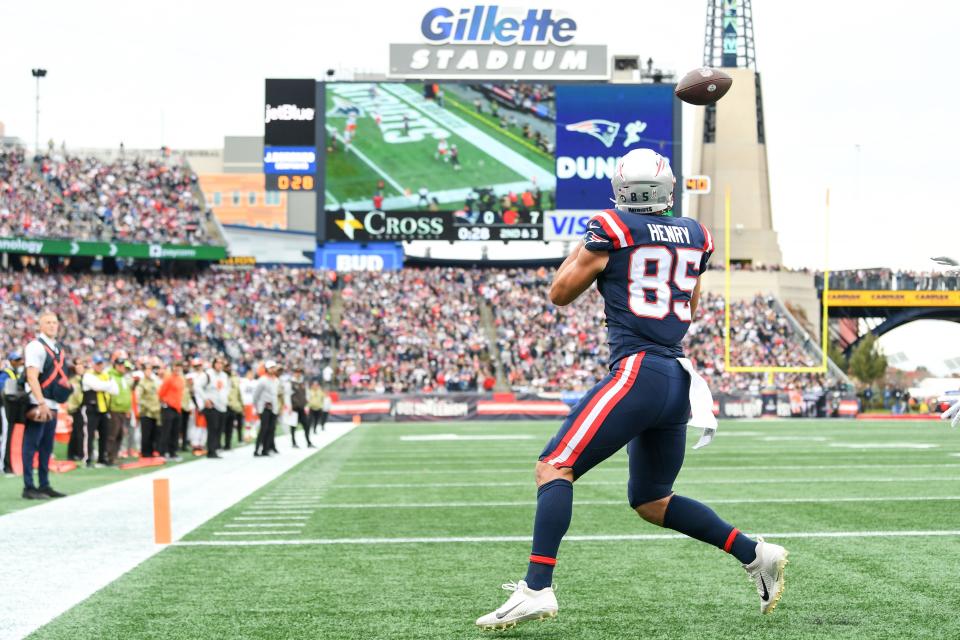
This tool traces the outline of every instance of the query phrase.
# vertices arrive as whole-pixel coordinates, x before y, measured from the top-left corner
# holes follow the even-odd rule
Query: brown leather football
[[[703,67],[691,71],[682,77],[675,89],[675,95],[682,101],[695,105],[707,105],[715,102],[724,96],[732,85],[732,79],[727,73],[715,68]]]

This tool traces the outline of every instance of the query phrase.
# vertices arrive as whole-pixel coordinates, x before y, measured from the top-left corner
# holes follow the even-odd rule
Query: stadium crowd
[[[23,408],[23,348],[35,334],[34,318],[43,310],[55,309],[63,329],[58,341],[67,349],[74,393],[64,406],[76,424],[88,425],[84,444],[84,429],[75,429],[68,456],[74,460],[113,466],[138,452],[142,458],[160,454],[172,459],[188,448],[216,457],[218,447],[229,448],[235,430],[240,441],[255,421],[264,426],[263,416],[286,418],[295,441],[296,426],[301,424],[309,447],[308,428],[322,427],[330,401],[324,398],[332,383],[331,346],[336,341],[327,314],[332,292],[322,272],[292,269],[210,272],[189,279],[161,278],[139,280],[125,276],[56,274],[0,271],[0,352],[7,355],[0,375],[5,419],[12,425]],[[268,454],[274,447],[270,425],[257,451]],[[4,467],[11,465],[7,451]],[[256,390],[266,384],[268,391]]]
[[[480,388],[492,389],[494,383],[486,337],[481,329],[480,312],[474,292],[479,272],[447,268],[434,268],[375,273],[355,273],[345,277],[342,291],[343,307],[338,333],[340,338],[336,386],[347,391],[405,392],[412,391],[474,391]]]
[[[830,272],[829,284],[831,289],[846,290],[890,290],[953,291],[960,289],[960,270],[951,272],[929,272],[894,270],[882,268],[839,271]],[[822,288],[823,274],[819,271],[816,276],[817,288]]]
[[[141,280],[127,276],[55,274],[0,271],[0,321],[5,329],[0,335],[0,351],[18,350],[35,328],[20,320],[44,308],[57,309],[66,328],[62,339],[72,354],[110,353],[119,350],[141,357],[157,357],[165,361],[199,358],[209,361],[222,353],[238,364],[282,357],[289,366],[302,366],[310,376],[317,376],[331,357],[330,346],[334,337],[327,314],[332,292],[322,272],[294,269],[207,272],[192,278],[149,278]]]
[[[604,322],[603,301],[594,288],[584,298],[569,307],[556,307],[549,302],[546,293],[553,274],[549,269],[489,271],[479,293],[494,307],[500,357],[510,386],[516,390],[553,391],[588,388],[607,372],[608,350],[602,328]],[[751,300],[736,302],[731,306],[731,363],[743,366],[816,366],[816,362],[804,335],[797,332],[785,318],[774,309],[771,298],[758,296]],[[758,391],[768,383],[763,373],[724,374],[723,316],[725,303],[721,296],[706,294],[701,298],[701,306],[684,342],[685,352],[715,392]],[[820,375],[777,373],[774,384],[785,390],[803,388],[812,392],[826,387],[826,380]]]
[[[506,384],[518,391],[555,391],[588,388],[606,372],[607,350],[602,299],[594,289],[578,304],[556,308],[546,296],[552,269],[470,270],[442,268],[347,274],[339,285],[342,306],[335,315],[331,309],[334,291],[324,271],[261,268],[248,271],[214,271],[188,278],[57,274],[0,272],[0,320],[7,329],[0,336],[0,352],[17,351],[33,329],[19,320],[42,308],[57,308],[66,331],[63,340],[72,354],[128,352],[133,360],[148,359],[165,364],[226,357],[240,373],[272,358],[348,393],[383,393],[491,390],[499,360]],[[759,296],[751,301],[736,302],[731,309],[731,359],[739,365],[815,365],[810,345],[772,306],[770,300]],[[685,340],[686,352],[719,392],[755,389],[765,382],[762,374],[723,375],[723,298],[707,294]],[[481,323],[481,300],[492,308],[493,341]],[[812,378],[780,375],[777,386],[810,385]]]
[[[960,269],[940,272],[925,271],[896,270],[885,268],[842,270],[830,272],[829,284],[831,289],[844,290],[902,290],[951,291],[960,289]],[[817,288],[822,290],[824,272],[805,269],[791,269],[778,265],[753,264],[737,262],[731,264],[731,271],[793,272],[813,274]],[[712,262],[707,269],[717,271],[725,268],[722,263]]]
[[[211,242],[204,225],[208,215],[194,198],[193,187],[198,178],[187,167],[132,157],[106,162],[93,157],[82,158],[55,152],[31,158],[22,149],[0,150],[0,237],[25,237],[160,243],[199,244]]]

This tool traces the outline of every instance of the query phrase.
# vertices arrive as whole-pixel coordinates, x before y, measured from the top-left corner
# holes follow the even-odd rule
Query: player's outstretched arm
[[[701,281],[698,276],[696,284],[691,296],[690,305],[691,318],[695,318],[697,308],[698,308],[701,295]]]
[[[559,306],[564,306],[570,304],[585,291],[589,288],[596,278],[603,270],[607,263],[609,255],[607,251],[592,251],[584,248],[579,243],[557,272],[550,289],[549,296],[552,303]]]

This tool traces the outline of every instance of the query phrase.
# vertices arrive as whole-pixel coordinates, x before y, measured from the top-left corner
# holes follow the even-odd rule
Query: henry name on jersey
[[[670,242],[681,244],[692,244],[690,233],[686,227],[680,227],[649,223],[645,225],[649,231],[651,241]]]

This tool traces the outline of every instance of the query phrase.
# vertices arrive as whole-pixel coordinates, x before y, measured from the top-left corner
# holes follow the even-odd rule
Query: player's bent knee
[[[660,499],[644,502],[633,507],[640,517],[649,522],[658,526],[663,526],[665,512],[673,494],[671,494]]]
[[[557,468],[542,461],[538,461],[535,470],[536,483],[538,487],[557,479],[565,479],[571,482],[575,481],[572,469],[568,468]]]

